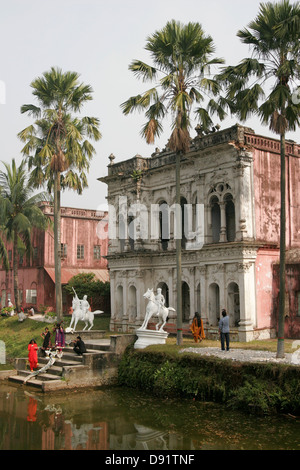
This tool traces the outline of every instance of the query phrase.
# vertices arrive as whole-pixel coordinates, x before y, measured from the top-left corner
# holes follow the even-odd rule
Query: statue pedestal
[[[150,345],[157,344],[165,344],[168,336],[168,333],[165,331],[160,331],[144,329],[139,329],[135,331],[138,338],[139,339],[135,342],[134,347],[136,349],[142,349]]]

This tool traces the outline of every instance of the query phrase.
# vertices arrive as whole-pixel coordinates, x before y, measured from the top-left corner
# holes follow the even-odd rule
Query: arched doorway
[[[209,322],[211,326],[217,326],[218,324],[218,320],[220,317],[220,301],[219,286],[215,283],[214,283],[209,286]]]
[[[118,319],[121,320],[123,316],[123,288],[122,286],[118,286],[116,292],[115,312],[117,320]]]
[[[165,306],[168,307],[169,307],[169,289],[167,284],[163,282],[162,282],[158,284],[157,289],[159,288],[162,289],[162,292],[161,292],[164,297],[165,301]]]
[[[136,287],[132,285],[129,287],[128,298],[128,309],[129,321],[135,321],[135,320],[137,316],[137,304]]]
[[[183,322],[189,322],[190,314],[190,289],[187,283],[183,281],[182,286],[182,316]]]
[[[201,287],[200,283],[199,283],[196,288],[196,293],[195,306],[196,310],[199,314],[203,313],[201,311]]]
[[[231,320],[231,326],[233,326],[237,327],[240,320],[240,303],[239,288],[237,284],[233,282],[228,285],[228,293],[227,308],[229,316]]]

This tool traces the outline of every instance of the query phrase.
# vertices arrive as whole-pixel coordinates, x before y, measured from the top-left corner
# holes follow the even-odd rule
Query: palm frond
[[[142,127],[141,132],[142,137],[144,137],[147,143],[148,144],[152,144],[154,143],[156,138],[159,137],[163,130],[161,123],[156,119],[152,118]]]
[[[156,78],[157,74],[157,70],[156,68],[149,65],[142,61],[136,60],[134,60],[129,66],[129,70],[131,70],[134,74],[135,75],[144,82],[148,81],[152,81]]]

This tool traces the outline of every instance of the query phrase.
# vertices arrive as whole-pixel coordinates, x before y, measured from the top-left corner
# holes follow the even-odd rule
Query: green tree
[[[296,84],[300,77],[300,56],[299,52],[300,32],[300,9],[299,2],[292,4],[285,0],[277,3],[261,3],[258,15],[250,24],[248,28],[238,31],[237,35],[243,43],[248,45],[252,52],[252,57],[243,59],[238,65],[224,68],[218,79],[226,85],[226,100],[232,113],[237,114],[242,120],[246,120],[253,113],[259,116],[263,124],[268,125],[270,129],[280,136],[281,146],[281,204],[280,227],[280,288],[277,357],[284,357],[284,321],[285,299],[285,263],[286,241],[286,199],[285,195],[286,187],[286,131],[295,131],[299,123],[300,110],[299,101],[293,99]]]
[[[60,237],[61,215],[61,190],[68,188],[76,191],[80,194],[88,185],[86,176],[95,150],[90,141],[97,141],[102,137],[99,128],[99,122],[98,118],[85,116],[80,118],[77,115],[85,104],[92,99],[92,87],[79,82],[79,75],[75,72],[64,72],[60,69],[52,67],[50,71],[45,73],[31,83],[33,94],[37,99],[39,106],[29,104],[21,106],[21,113],[27,113],[35,119],[34,124],[29,126],[18,134],[21,140],[26,143],[22,151],[28,162],[31,172],[31,180],[35,188],[47,183],[48,191],[54,194],[54,242],[55,264],[56,310],[58,319],[62,319],[61,257],[61,241]]]
[[[176,214],[177,234],[181,233],[180,180],[180,164],[182,156],[188,152],[190,145],[190,132],[192,124],[191,114],[193,110],[204,131],[210,129],[213,124],[211,117],[216,112],[221,120],[226,116],[221,105],[213,98],[219,94],[219,83],[211,77],[210,72],[211,67],[224,62],[221,58],[212,57],[215,50],[212,37],[205,34],[199,23],[189,23],[185,25],[179,22],[172,20],[161,30],[148,37],[145,48],[151,56],[154,65],[149,65],[142,61],[136,59],[130,64],[129,68],[137,77],[145,82],[154,83],[154,86],[142,94],[130,98],[121,105],[123,113],[127,115],[135,111],[144,112],[147,120],[141,131],[142,136],[148,144],[153,144],[155,140],[163,130],[162,122],[167,115],[171,113],[171,132],[168,147],[176,153]],[[182,304],[181,293],[182,289],[181,274],[181,240],[177,237],[176,242],[177,274],[177,344],[182,344]]]
[[[18,312],[20,309],[20,305],[18,283],[18,266],[19,254],[25,254],[30,258],[32,251],[31,236],[33,228],[46,229],[49,222],[39,207],[39,203],[49,200],[48,194],[43,192],[34,195],[23,160],[18,168],[13,158],[11,166],[4,162],[5,171],[0,171],[0,220],[4,236],[7,241],[12,243],[13,265],[14,295],[15,305]]]
[[[69,281],[64,287],[64,291],[68,294],[74,296],[75,292],[79,298],[83,298],[84,295],[86,295],[91,305],[93,305],[93,309],[101,307],[101,301],[103,297],[110,297],[110,282],[103,282],[95,278],[95,274],[91,272],[89,273],[80,273],[72,277]]]

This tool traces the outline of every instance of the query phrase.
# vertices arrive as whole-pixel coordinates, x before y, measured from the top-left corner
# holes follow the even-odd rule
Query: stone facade
[[[200,312],[208,335],[216,332],[221,309],[226,308],[230,317],[230,325],[240,342],[259,338],[270,337],[276,334],[271,314],[273,306],[272,289],[272,266],[279,256],[280,188],[280,143],[276,140],[256,135],[253,130],[239,125],[193,139],[189,153],[181,158],[180,183],[183,233],[182,242],[182,304],[183,324],[188,326],[196,310]],[[112,154],[107,176],[99,180],[107,184],[110,223],[108,256],[111,284],[111,330],[131,332],[141,325],[144,316],[146,305],[143,295],[149,287],[155,289],[161,287],[168,306],[176,308],[176,225],[174,221],[176,187],[175,174],[175,154],[166,148],[153,154],[149,159],[138,156],[116,164]],[[287,171],[290,176],[288,180],[287,242],[289,247],[300,248],[300,221],[299,214],[300,202],[299,183],[300,147],[293,142],[287,141]],[[176,313],[169,323],[176,323]]]

